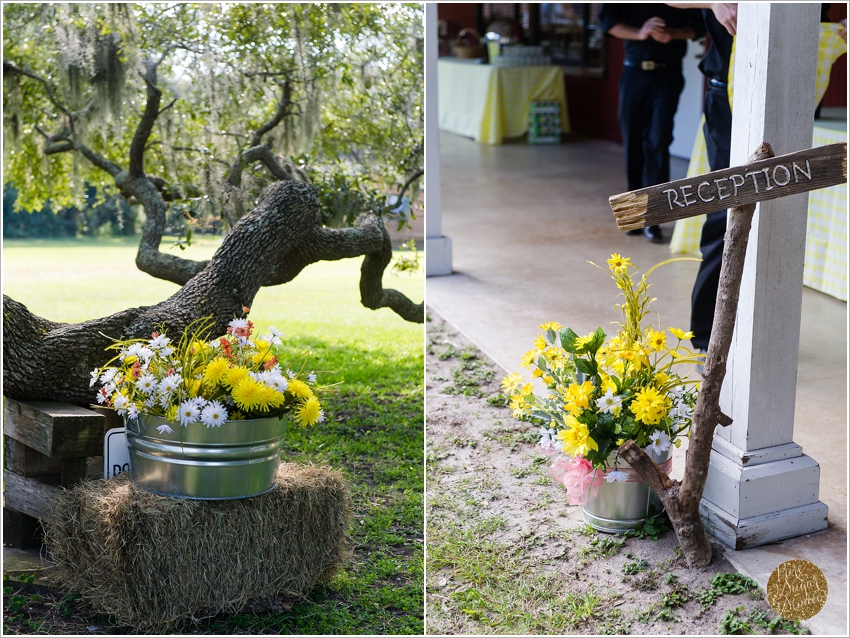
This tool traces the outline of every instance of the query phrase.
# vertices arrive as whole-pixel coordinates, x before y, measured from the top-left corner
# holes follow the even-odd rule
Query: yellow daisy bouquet
[[[150,339],[117,340],[107,349],[119,352],[104,367],[91,372],[91,387],[98,385],[97,402],[130,419],[135,419],[140,413],[163,417],[169,422],[184,425],[201,421],[208,427],[219,427],[227,421],[279,417],[291,412],[294,421],[305,428],[325,419],[319,399],[314,395],[315,373],[305,373],[303,362],[298,366],[280,361],[283,332],[271,327],[268,334],[253,338],[254,324],[245,317],[231,320],[226,334],[211,341],[206,340],[212,324],[212,318],[199,320],[186,328],[176,344],[164,332],[153,332]]]
[[[689,430],[698,390],[698,381],[684,378],[676,371],[700,362],[702,356],[682,344],[694,336],[679,329],[656,330],[651,324],[644,326],[650,304],[648,276],[658,267],[679,260],[669,260],[652,267],[638,279],[633,275],[639,270],[627,259],[615,253],[608,261],[608,270],[624,301],[614,307],[622,312],[623,319],[616,334],[609,338],[601,328],[582,337],[569,328],[562,329],[558,323],[544,323],[532,349],[523,356],[522,365],[545,384],[548,392],[543,397],[533,394],[533,384],[517,372],[503,378],[502,387],[515,417],[541,421],[541,446],[583,461],[584,466],[609,471],[605,478],[609,481],[626,480],[616,468],[616,457],[611,471],[609,457],[627,438],[658,453],[666,452],[672,444],[678,447]]]

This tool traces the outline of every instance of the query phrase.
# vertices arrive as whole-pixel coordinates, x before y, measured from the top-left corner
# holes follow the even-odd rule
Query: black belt
[[[709,78],[709,86],[713,87],[718,88],[726,89],[728,87],[728,83],[724,82],[722,82],[713,78]]]
[[[674,66],[672,63],[647,60],[642,61],[625,59],[624,66],[638,68],[645,71],[652,71]]]

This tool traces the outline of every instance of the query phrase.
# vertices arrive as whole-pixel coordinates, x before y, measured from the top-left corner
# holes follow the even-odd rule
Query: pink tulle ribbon
[[[557,458],[550,468],[553,478],[565,486],[567,502],[571,505],[584,505],[591,496],[596,496],[599,488],[604,481],[603,472],[594,468],[589,461],[582,457],[567,457],[562,455]]]

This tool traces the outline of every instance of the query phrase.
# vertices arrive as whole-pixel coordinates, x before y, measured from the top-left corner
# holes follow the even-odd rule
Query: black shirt
[[[705,27],[710,38],[711,43],[704,57],[699,64],[699,68],[705,76],[726,83],[728,78],[730,57],[733,43],[733,36],[729,34],[725,27],[717,21],[711,8],[702,10],[705,23]],[[827,14],[830,4],[824,2],[821,6],[821,22],[829,22]]]
[[[663,4],[627,3],[607,3],[602,6],[600,14],[600,29],[607,35],[609,30],[617,24],[623,24],[640,29],[649,18],[660,17],[665,21],[667,28],[679,28],[690,27],[695,33],[695,40],[705,35],[705,25],[701,11],[697,9],[679,9]],[[648,60],[659,62],[679,63],[686,54],[688,43],[684,40],[671,40],[668,44],[660,43],[650,37],[645,40],[625,40],[625,58],[633,62]]]

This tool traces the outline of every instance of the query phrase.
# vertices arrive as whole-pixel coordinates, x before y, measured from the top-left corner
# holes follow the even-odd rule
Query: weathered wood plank
[[[4,504],[5,508],[46,521],[53,520],[54,515],[53,508],[53,502],[61,493],[61,489],[34,478],[23,477],[4,469],[3,475],[4,479]]]
[[[23,549],[42,546],[43,531],[37,518],[3,507],[3,541],[16,548]],[[3,565],[5,574],[10,572],[5,555]]]
[[[62,460],[57,457],[50,457],[8,436],[4,436],[4,468],[25,477],[31,477],[55,474],[60,474],[62,470]]]
[[[664,223],[728,208],[737,207],[819,189],[847,182],[847,144],[841,143],[796,152],[744,165],[611,196],[609,200],[620,230],[626,231]]]
[[[4,434],[48,456],[71,456],[78,457],[102,454],[104,425],[104,416],[93,411],[63,402],[47,401],[20,401],[5,397],[5,409]]]

